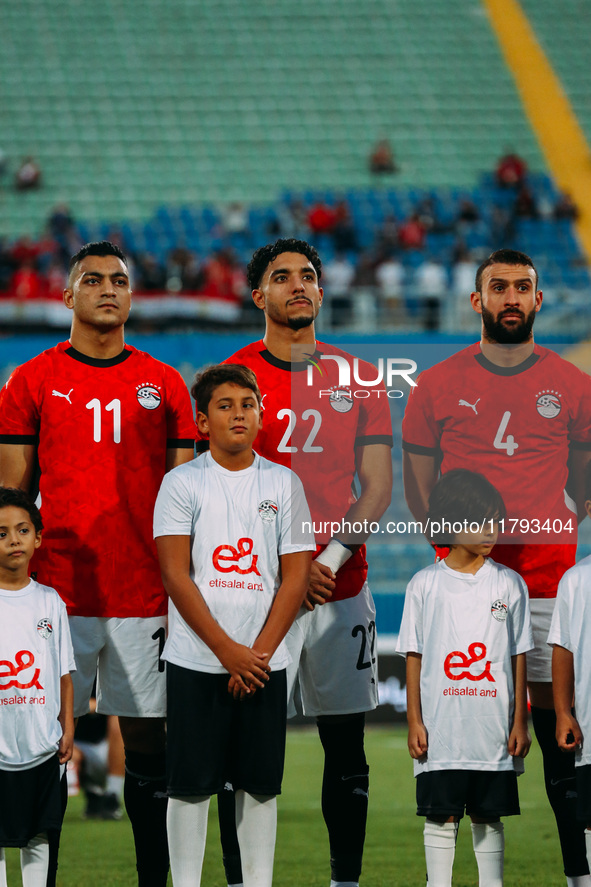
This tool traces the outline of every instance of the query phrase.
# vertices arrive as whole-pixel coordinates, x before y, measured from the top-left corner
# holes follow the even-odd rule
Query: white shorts
[[[312,612],[302,609],[288,633],[286,641],[292,661],[287,670],[289,699],[288,706],[288,718],[299,712],[307,716],[347,714],[373,710],[378,704],[377,661],[377,648],[375,618],[375,606],[367,582],[356,597],[316,607]]]
[[[72,675],[74,687],[74,717],[80,717],[87,713],[94,682],[96,677],[97,711],[102,714],[129,717],[166,717],[166,703],[165,663],[160,659],[166,636],[167,617],[135,618],[70,616],[69,623],[77,669]]]
[[[550,628],[556,598],[534,598],[529,601],[530,607],[534,649],[526,654],[527,670],[527,679],[530,681],[550,683],[552,679],[552,647],[547,644],[547,640]]]

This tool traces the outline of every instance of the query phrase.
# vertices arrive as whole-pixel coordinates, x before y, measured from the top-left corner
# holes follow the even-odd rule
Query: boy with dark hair
[[[164,584],[169,596],[169,636],[162,656],[168,663],[168,738],[167,743],[168,831],[172,873],[175,887],[200,884],[210,796],[221,791],[229,778],[236,789],[236,821],[246,887],[271,887],[276,828],[276,795],[280,792],[285,748],[287,695],[285,670],[289,660],[284,638],[301,605],[308,585],[313,538],[303,529],[310,517],[300,480],[288,469],[262,458],[251,449],[262,423],[261,395],[253,372],[242,366],[227,365],[208,369],[198,377],[192,391],[199,403],[198,424],[201,434],[209,438],[209,452],[165,476],[155,507],[154,530]]]
[[[0,885],[6,886],[5,847],[20,847],[23,882],[28,887],[45,887],[49,860],[49,835],[61,829],[60,766],[72,757],[74,729],[72,680],[69,672],[75,668],[65,606],[53,589],[39,584],[28,576],[28,566],[34,552],[41,544],[42,520],[38,509],[22,490],[0,488],[0,657],[2,668],[0,679],[0,844]]]
[[[416,573],[408,586],[396,652],[406,654],[408,743],[417,782],[417,815],[425,816],[424,841],[429,887],[450,887],[458,824],[466,810],[472,821],[473,844],[478,865],[480,887],[501,887],[503,880],[504,838],[500,817],[519,813],[516,773],[523,771],[523,760],[532,742],[527,729],[527,709],[525,652],[533,647],[525,583],[517,574],[489,559],[505,508],[498,492],[483,476],[459,469],[443,475],[433,490],[429,501],[428,532],[452,540],[448,557]]]
[[[591,623],[591,601],[589,591],[591,584],[591,555],[566,572],[560,582],[548,640],[553,649],[552,656],[552,671],[554,700],[557,720],[556,735],[559,748],[564,752],[574,752],[577,795],[577,818],[586,824],[585,838],[587,858],[591,863],[591,742]],[[587,469],[585,480],[585,505],[587,513],[591,516],[591,464]]]

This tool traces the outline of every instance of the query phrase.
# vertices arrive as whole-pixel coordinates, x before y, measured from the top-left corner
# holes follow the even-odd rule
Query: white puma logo
[[[478,398],[476,402],[473,404],[468,403],[466,400],[462,399],[459,400],[459,405],[468,407],[473,410],[476,415],[478,415],[478,410],[477,412],[476,406],[481,398]]]
[[[73,392],[73,388],[72,387],[68,393],[69,394],[64,394],[56,390],[52,390],[52,396],[55,396],[64,398],[71,404],[70,396]]]

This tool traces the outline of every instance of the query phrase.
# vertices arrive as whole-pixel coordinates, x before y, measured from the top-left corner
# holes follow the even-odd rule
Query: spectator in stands
[[[391,213],[385,218],[381,228],[377,231],[376,240],[376,245],[379,255],[388,256],[398,247],[398,224],[395,215]]]
[[[387,321],[394,322],[400,320],[402,309],[403,287],[405,274],[404,267],[395,254],[392,252],[383,256],[376,267],[375,276],[379,294],[383,308],[383,315]]]
[[[506,188],[518,188],[524,182],[527,172],[527,163],[517,154],[513,150],[509,149],[498,161],[495,174],[497,184],[501,187]]]
[[[204,282],[200,292],[204,295],[216,299],[220,299],[241,304],[245,290],[246,278],[241,266],[237,261],[232,251],[228,249],[220,249],[206,262],[203,269],[204,275]]]
[[[579,216],[579,209],[570,194],[566,192],[561,192],[553,210],[553,216],[555,220],[566,220],[576,221]]]
[[[533,193],[527,184],[523,183],[519,190],[514,205],[513,212],[516,218],[520,218],[537,219],[539,214],[536,201]]]
[[[305,239],[309,236],[308,219],[308,213],[302,201],[298,199],[294,199],[287,202],[281,202],[275,207],[274,216],[269,222],[267,229],[270,236],[274,238],[286,238]]]
[[[337,220],[335,209],[322,200],[318,200],[309,210],[307,220],[308,227],[312,236],[331,235]]]
[[[18,267],[12,276],[10,284],[10,296],[20,301],[35,300],[43,298],[45,294],[45,282],[35,266],[34,260],[27,260]]]
[[[51,300],[63,302],[63,291],[67,285],[67,274],[59,258],[54,256],[51,261],[45,273],[45,288],[44,297]]]
[[[340,253],[349,252],[356,252],[358,248],[357,239],[355,228],[348,204],[345,200],[339,200],[334,209],[334,224],[332,230],[332,235],[335,251]]]
[[[480,220],[480,213],[478,208],[472,199],[468,197],[463,197],[460,201],[458,212],[456,220],[456,225],[461,228],[462,227],[470,226],[476,223]]]
[[[42,176],[40,167],[33,158],[29,156],[24,159],[18,169],[15,175],[15,188],[18,190],[28,190],[38,188],[41,183]]]
[[[415,271],[415,283],[418,297],[423,302],[423,321],[426,330],[438,330],[441,324],[441,307],[446,299],[448,283],[446,270],[441,263],[434,258],[428,256],[422,264]]]
[[[452,295],[452,312],[456,328],[463,331],[474,328],[475,313],[467,296],[472,291],[478,264],[471,255],[465,244],[460,243],[456,245],[454,265],[452,267],[451,285]]]
[[[323,263],[322,274],[324,297],[322,316],[322,322],[329,326],[341,324],[349,321],[351,312],[351,290],[356,270],[354,265],[345,253],[337,252],[332,260]],[[329,317],[324,317],[326,312]]]
[[[401,248],[406,249],[416,249],[420,250],[424,247],[426,238],[426,229],[418,214],[415,211],[398,229],[398,242]]]
[[[166,270],[152,253],[143,253],[137,257],[137,275],[135,289],[149,293],[160,293],[162,294],[166,292]]]
[[[230,235],[237,234],[243,234],[245,235],[250,233],[248,211],[244,204],[238,201],[234,201],[227,206],[223,213],[223,226],[226,233]]]
[[[393,151],[389,140],[384,138],[377,142],[370,154],[369,159],[369,169],[372,174],[382,175],[383,174],[392,174],[398,172],[398,167],[395,161]]]

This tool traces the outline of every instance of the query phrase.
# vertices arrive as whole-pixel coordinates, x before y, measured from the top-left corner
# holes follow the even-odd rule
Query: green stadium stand
[[[22,157],[33,154],[43,169],[43,188],[33,194],[14,193],[8,176],[0,185],[0,234],[38,233],[48,209],[60,200],[68,202],[76,216],[91,221],[148,218],[156,205],[231,201],[270,202],[282,189],[368,187],[367,158],[372,146],[381,137],[390,138],[400,169],[395,182],[422,186],[469,185],[510,145],[538,172],[545,166],[481,4],[472,0],[363,0],[301,0],[296,9],[288,0],[260,0],[255,4],[232,0],[168,0],[148,0],[139,6],[131,0],[25,0],[2,6],[0,145],[11,160],[11,175]]]

